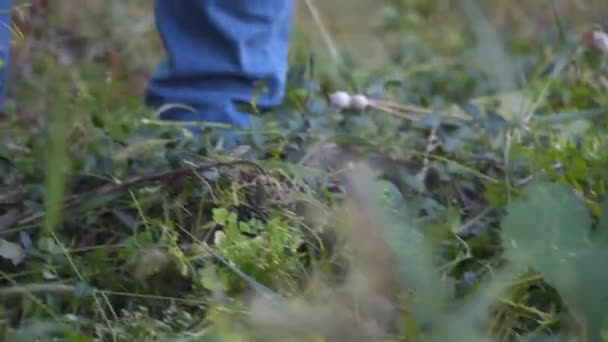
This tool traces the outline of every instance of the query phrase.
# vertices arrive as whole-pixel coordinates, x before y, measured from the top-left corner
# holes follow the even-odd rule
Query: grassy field
[[[174,138],[179,126],[160,121],[140,101],[147,77],[163,54],[154,26],[151,0],[64,2],[19,1],[14,18],[16,28],[9,94],[0,124],[0,337],[10,341],[605,341],[608,274],[602,267],[608,253],[608,173],[606,47],[590,44],[588,32],[595,29],[601,38],[608,7],[599,1],[483,1],[413,0],[368,0],[298,1],[290,54],[291,66],[286,101],[249,130],[234,130],[248,143],[230,152],[208,142],[207,136]],[[327,94],[337,90],[366,93],[373,104],[364,110],[335,108],[327,103]]]

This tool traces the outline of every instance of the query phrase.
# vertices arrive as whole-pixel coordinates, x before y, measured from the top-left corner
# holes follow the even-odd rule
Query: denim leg
[[[172,110],[161,115],[162,119],[181,121],[201,121],[233,124],[239,127],[248,127],[248,115],[238,110],[237,105],[250,102],[257,91],[256,103],[260,108],[277,106],[283,100],[287,68],[287,55],[292,7],[292,0],[155,0],[156,23],[167,54],[166,58],[159,66],[151,78],[147,88],[146,104],[156,107],[166,104],[184,104],[197,109],[196,113],[180,110]],[[266,91],[259,94],[259,82],[264,84]]]
[[[11,26],[11,20],[12,0],[0,0],[0,108],[2,108],[6,91],[7,83],[8,71],[10,52]]]

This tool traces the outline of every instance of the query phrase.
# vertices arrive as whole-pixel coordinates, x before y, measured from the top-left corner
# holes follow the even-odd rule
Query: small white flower
[[[351,96],[346,92],[342,91],[338,91],[330,95],[329,98],[331,105],[332,105],[338,108],[343,109],[349,108],[351,104]]]
[[[365,95],[361,94],[357,94],[351,97],[351,107],[358,110],[362,110],[366,109],[369,105],[369,100]]]
[[[593,31],[591,35],[591,42],[592,46],[600,51],[605,53],[608,52],[608,34],[602,31]]]

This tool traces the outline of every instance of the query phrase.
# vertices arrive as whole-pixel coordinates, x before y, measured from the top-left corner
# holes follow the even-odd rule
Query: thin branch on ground
[[[197,172],[224,167],[245,166],[251,166],[266,175],[265,170],[255,162],[243,160],[236,160],[234,161],[209,163],[195,166],[191,166],[140,176],[132,177],[120,182],[106,184],[92,190],[82,193],[69,196],[64,202],[64,209],[68,209],[76,207],[93,199],[116,194],[142,187],[153,183],[170,181],[187,175],[191,173],[196,174]],[[30,212],[23,215],[17,222],[18,226],[30,224],[39,220],[46,214],[42,211],[32,213]]]

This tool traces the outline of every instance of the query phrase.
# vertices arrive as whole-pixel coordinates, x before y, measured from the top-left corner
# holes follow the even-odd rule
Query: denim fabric
[[[155,0],[156,23],[167,54],[166,58],[159,66],[151,78],[147,88],[146,103],[154,107],[170,104],[183,104],[195,108],[196,112],[179,109],[170,110],[160,115],[162,119],[177,121],[199,121],[231,124],[240,127],[248,127],[249,115],[239,110],[240,104],[250,103],[255,94],[256,105],[261,108],[276,106],[282,101],[286,79],[288,42],[292,12],[292,0]],[[260,93],[260,84],[264,85],[264,91]]]
[[[6,89],[10,52],[11,26],[11,18],[12,0],[0,0],[0,72],[0,108],[3,106]]]
[[[146,91],[146,103],[154,108],[167,104],[183,104],[195,108],[196,112],[177,109],[161,114],[162,119],[181,121],[196,121],[226,123],[245,128],[249,122],[249,115],[238,110],[237,105],[250,102],[256,93],[256,105],[262,109],[278,105],[283,99],[287,67],[288,38],[292,13],[292,0],[155,0],[155,15],[158,29],[167,53],[166,57],[151,77]],[[0,69],[0,107],[4,98],[10,49],[10,13],[12,0],[0,0],[0,58],[2,62]],[[263,84],[264,91],[257,94]]]

